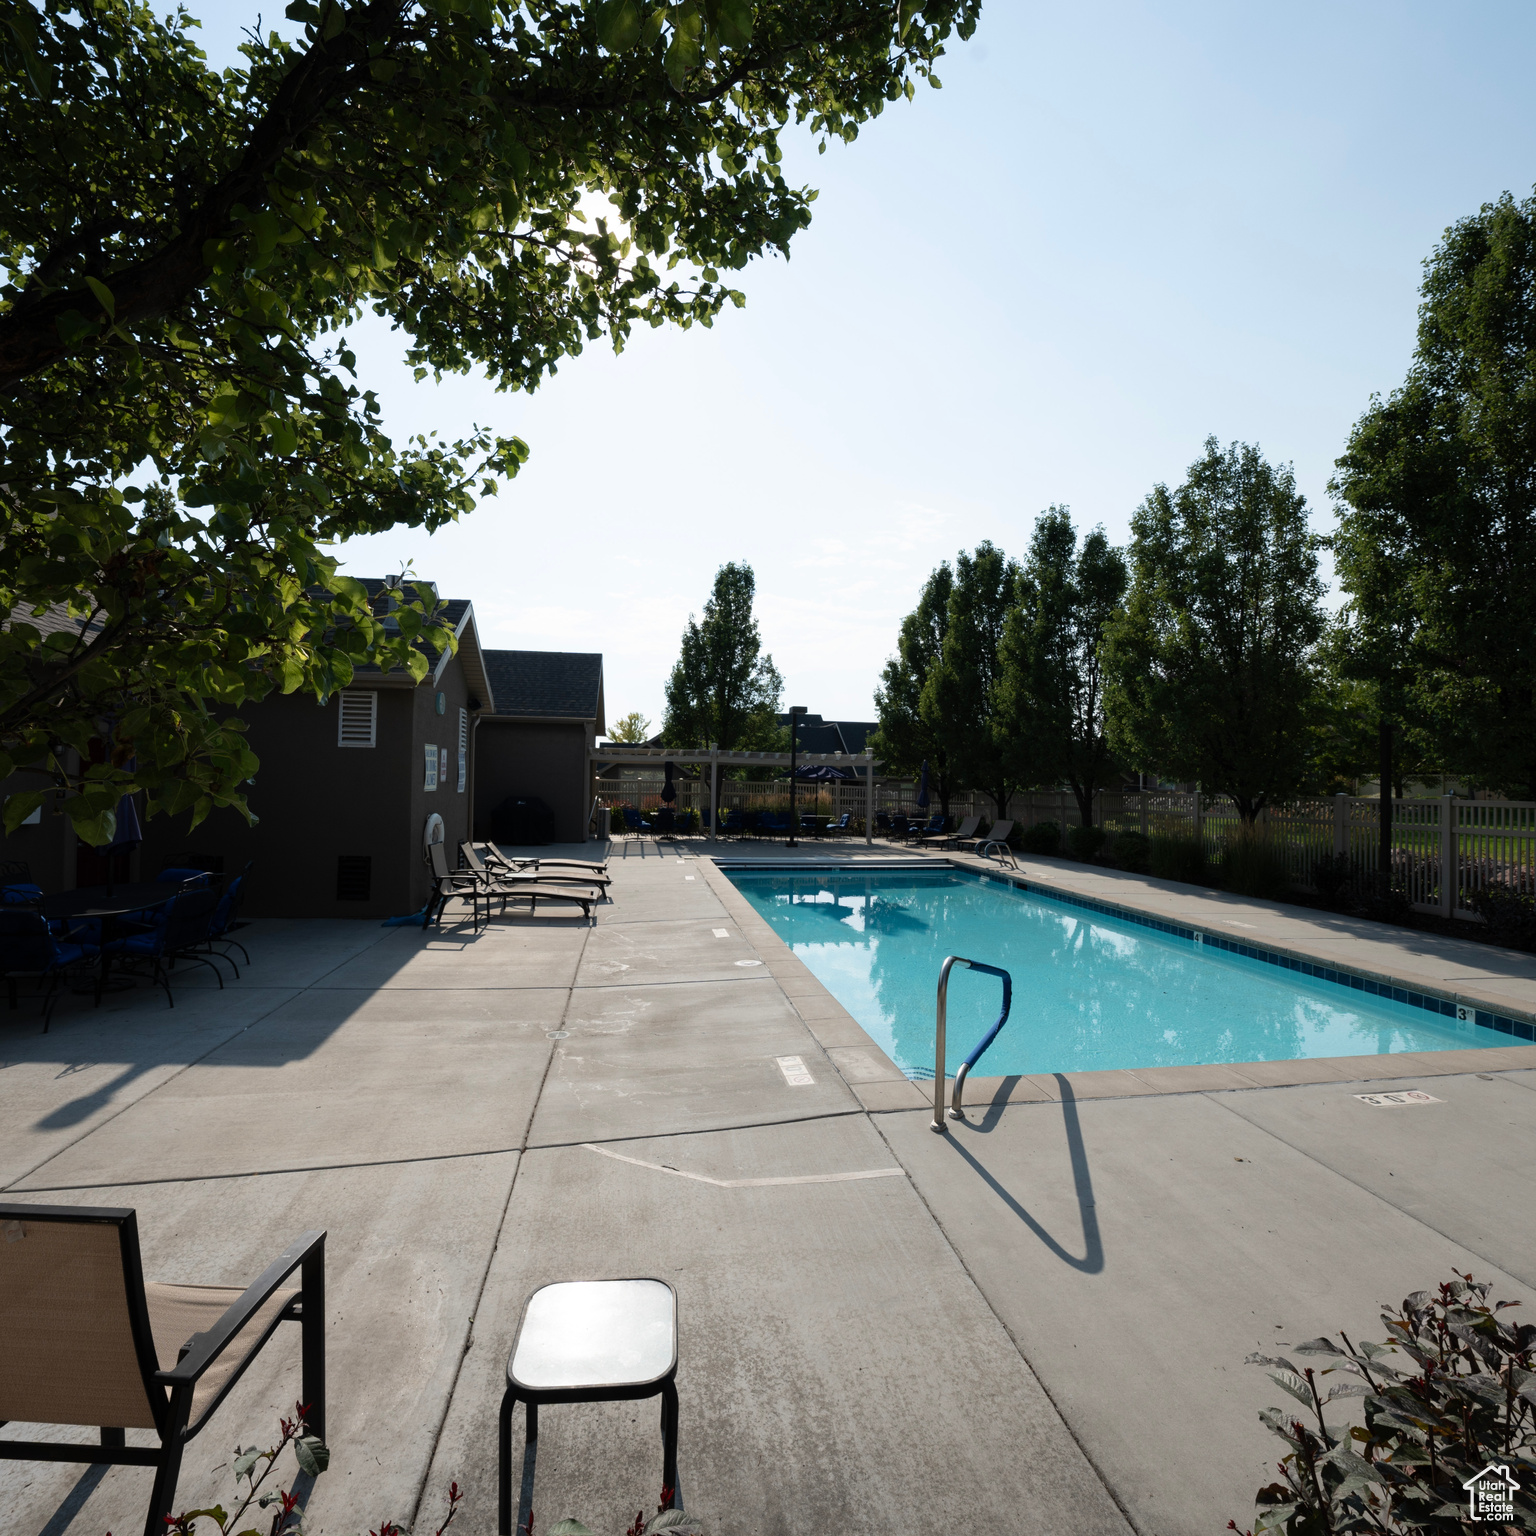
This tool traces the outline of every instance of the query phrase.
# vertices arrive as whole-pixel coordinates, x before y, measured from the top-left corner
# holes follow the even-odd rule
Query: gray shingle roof
[[[592,720],[598,719],[602,679],[602,653],[576,653],[486,649],[483,653],[498,716],[530,716]]]

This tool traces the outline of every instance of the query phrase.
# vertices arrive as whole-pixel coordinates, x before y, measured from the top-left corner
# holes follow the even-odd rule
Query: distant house
[[[495,707],[484,712],[476,725],[475,836],[493,839],[508,801],[541,799],[554,817],[554,841],[585,840],[593,790],[587,752],[606,731],[602,654],[492,649],[484,653]]]
[[[825,720],[819,713],[803,715],[795,735],[798,751],[808,753],[843,753],[860,754],[864,752],[867,738],[878,728],[878,722]],[[779,725],[787,730],[790,724],[790,716],[785,713],[778,716]],[[853,772],[862,775],[862,770],[855,768]]]

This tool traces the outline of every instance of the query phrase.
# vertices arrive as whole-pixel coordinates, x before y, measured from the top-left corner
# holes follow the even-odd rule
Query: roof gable
[[[602,654],[485,649],[483,655],[494,700],[494,714],[498,717],[565,718],[603,723]]]

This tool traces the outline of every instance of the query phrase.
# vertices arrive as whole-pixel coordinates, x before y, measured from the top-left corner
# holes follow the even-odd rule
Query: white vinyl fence
[[[1472,893],[1494,886],[1536,896],[1536,803],[1443,798],[1392,800],[1393,876],[1416,910],[1473,919]],[[1364,880],[1376,872],[1379,858],[1379,799],[1341,795],[1282,803],[1262,811],[1256,830],[1283,858],[1293,882],[1310,888],[1314,869],[1322,859],[1347,858],[1353,878]],[[1093,820],[1110,831],[1197,838],[1212,861],[1242,827],[1235,805],[1224,797],[1157,791],[1100,792]],[[863,781],[799,782],[796,787],[796,811],[839,817],[846,811],[862,819],[867,802]],[[1012,795],[1006,813],[1020,828],[1051,821],[1064,830],[1082,822],[1075,797],[1070,792],[1031,792]],[[789,789],[787,780],[760,782],[721,779],[722,809],[787,810]],[[605,806],[633,805],[644,814],[659,806],[663,779],[598,780],[598,795]],[[922,816],[939,810],[935,794],[926,813],[917,807],[914,784],[876,784],[876,812]],[[987,824],[996,817],[992,799],[984,794],[951,795],[948,809],[953,819],[979,814]],[[708,780],[678,780],[676,810],[707,810]]]

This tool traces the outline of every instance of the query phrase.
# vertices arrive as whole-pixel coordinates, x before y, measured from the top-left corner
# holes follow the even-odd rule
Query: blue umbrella
[[[916,804],[919,808],[926,809],[930,804],[929,787],[929,768],[926,758],[922,763],[918,793],[916,799]]]

